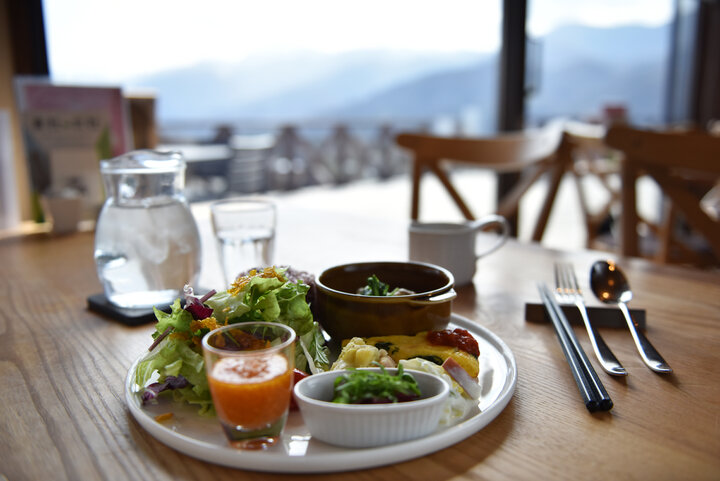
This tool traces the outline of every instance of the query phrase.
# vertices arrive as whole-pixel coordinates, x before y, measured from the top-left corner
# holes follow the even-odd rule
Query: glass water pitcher
[[[100,166],[107,198],[100,212],[96,227],[94,256],[98,275],[108,300],[118,307],[135,308],[160,307],[171,303],[181,295],[185,284],[194,285],[200,270],[201,257],[199,233],[184,194],[185,172],[186,165],[181,153],[147,150],[136,150],[109,160],[102,160]]]

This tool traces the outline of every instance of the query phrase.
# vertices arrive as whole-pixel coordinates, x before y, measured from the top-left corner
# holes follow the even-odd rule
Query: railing
[[[410,165],[409,155],[395,145],[394,138],[399,130],[426,131],[424,124],[418,122],[400,125],[384,123],[368,124],[289,124],[269,128],[256,125],[235,126],[219,125],[213,130],[202,133],[200,124],[192,123],[161,129],[161,143],[163,148],[182,150],[188,162],[187,184],[189,200],[204,200],[236,194],[244,194],[291,190],[311,185],[337,185],[368,178],[384,179],[407,173]]]

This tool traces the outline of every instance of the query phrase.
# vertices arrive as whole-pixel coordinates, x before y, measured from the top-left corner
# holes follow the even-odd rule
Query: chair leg
[[[662,189],[677,210],[683,214],[687,223],[704,236],[716,256],[720,257],[720,231],[718,228],[718,224],[699,208],[699,199],[685,189],[681,182],[672,176],[657,169],[653,169],[650,174]]]
[[[621,220],[620,251],[621,255],[637,257],[639,252],[637,226],[638,220],[638,216],[636,208],[636,184],[638,175],[637,170],[628,159],[624,159],[621,164],[622,189],[621,194]]]
[[[436,161],[430,164],[431,169],[439,179],[467,220],[475,220],[474,216],[450,181],[446,173],[439,165],[439,161]]]
[[[420,192],[420,186],[422,174],[425,169],[425,163],[420,159],[416,158],[413,163],[412,180],[411,209],[411,220],[416,222],[419,218]]]
[[[662,263],[668,263],[670,260],[670,253],[672,241],[672,230],[677,218],[675,209],[671,202],[666,198],[663,199],[662,216],[659,225],[657,234],[658,248],[657,252],[655,254],[655,261]]]
[[[533,242],[540,242],[544,234],[559,186],[565,172],[565,166],[559,163],[557,163],[550,168],[551,175],[547,193],[536,223],[532,238]]]
[[[586,248],[591,248],[597,234],[595,230],[595,226],[592,221],[592,217],[585,195],[580,175],[573,169],[570,170],[578,200],[579,205],[585,226],[587,235],[586,244]]]
[[[496,210],[498,214],[507,217],[515,215],[519,210],[519,204],[522,197],[525,193],[545,172],[549,167],[546,165],[536,165],[532,170],[528,169],[515,184],[510,192],[506,193],[499,203]]]

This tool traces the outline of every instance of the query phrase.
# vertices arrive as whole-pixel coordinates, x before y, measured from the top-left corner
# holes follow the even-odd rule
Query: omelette
[[[453,346],[432,344],[428,340],[428,332],[421,332],[414,336],[396,335],[363,338],[364,344],[368,346],[373,346],[379,350],[384,351],[397,363],[404,359],[421,358],[432,362],[441,366],[447,358],[453,358],[458,364],[464,368],[471,377],[477,377],[479,372],[479,364],[477,356]],[[343,341],[343,346],[347,346],[350,341]]]

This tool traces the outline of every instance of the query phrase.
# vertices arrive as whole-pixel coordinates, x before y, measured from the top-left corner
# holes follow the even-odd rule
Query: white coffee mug
[[[454,276],[456,286],[462,286],[471,283],[476,271],[477,260],[497,250],[505,243],[509,236],[510,228],[506,219],[498,215],[490,215],[476,221],[470,221],[463,223],[425,223],[413,222],[409,228],[409,260],[425,262],[441,266],[451,271]],[[477,253],[477,233],[484,228],[494,224],[500,225],[501,231],[497,240],[490,248],[482,252]]]

